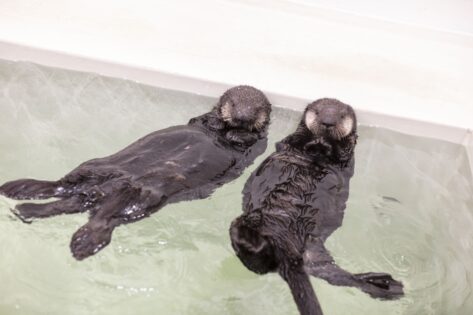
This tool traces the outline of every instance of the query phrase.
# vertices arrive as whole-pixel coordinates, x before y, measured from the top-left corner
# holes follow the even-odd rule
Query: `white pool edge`
[[[96,73],[102,75],[126,79],[154,86],[180,91],[215,97],[219,96],[226,89],[237,84],[242,84],[246,82],[216,82],[205,79],[160,71],[159,69],[146,68],[130,64],[107,61],[89,57],[55,51],[0,40],[0,59],[15,61],[26,61],[48,66],[80,71]],[[412,135],[442,140],[462,145],[465,147],[469,159],[470,169],[473,176],[473,131],[466,128],[429,121],[422,121],[407,117],[393,115],[384,112],[381,106],[377,112],[359,109],[355,107],[360,125],[378,126]],[[294,95],[285,95],[271,90],[263,89],[273,105],[294,110],[301,111],[312,100]]]

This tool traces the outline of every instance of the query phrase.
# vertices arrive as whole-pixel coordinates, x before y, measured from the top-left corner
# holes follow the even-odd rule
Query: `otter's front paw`
[[[372,297],[381,299],[390,300],[398,299],[404,295],[402,283],[393,279],[391,275],[383,273],[365,273],[354,275],[355,279],[359,282],[361,290],[368,294]]]
[[[278,152],[286,150],[290,147],[289,146],[287,143],[279,142],[275,144],[276,150]]]
[[[309,154],[322,154],[326,156],[331,155],[332,153],[332,145],[326,142],[318,140],[314,140],[307,143],[304,147],[304,151],[305,151]]]
[[[209,117],[207,123],[208,123],[208,127],[213,130],[220,130],[224,129],[225,125],[225,123],[220,119],[216,117]]]
[[[231,130],[226,133],[226,139],[231,143],[240,146],[245,146],[243,145],[249,146],[253,145],[257,140],[257,137],[253,135],[246,132],[243,132],[235,130]]]

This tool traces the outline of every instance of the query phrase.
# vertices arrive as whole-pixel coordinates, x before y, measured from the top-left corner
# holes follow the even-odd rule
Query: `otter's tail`
[[[323,315],[321,307],[314,291],[310,282],[309,277],[306,273],[302,268],[294,268],[291,266],[284,271],[280,270],[280,274],[288,284],[295,302],[301,315]]]

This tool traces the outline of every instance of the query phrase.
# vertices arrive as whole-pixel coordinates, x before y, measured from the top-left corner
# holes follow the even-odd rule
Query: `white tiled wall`
[[[291,1],[315,5],[372,17],[388,20],[395,21],[436,29],[469,34],[473,34],[473,21],[472,17],[473,9],[473,1],[469,0],[399,0],[395,1],[389,0],[359,0],[355,1],[351,0],[293,0]]]

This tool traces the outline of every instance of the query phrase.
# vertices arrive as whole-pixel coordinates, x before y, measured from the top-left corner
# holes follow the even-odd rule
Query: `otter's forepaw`
[[[112,229],[108,228],[100,229],[92,229],[87,224],[74,233],[70,244],[70,248],[73,255],[77,260],[82,260],[86,258],[95,254],[109,244],[111,240]]]
[[[403,289],[403,284],[400,282],[393,279],[391,275],[383,273],[363,273],[354,275],[355,279],[359,281],[360,289],[371,296],[371,297],[386,300],[392,300],[401,298],[404,294]]]
[[[250,146],[252,145],[258,140],[256,136],[247,132],[244,132],[235,130],[231,130],[226,133],[226,139],[233,144],[240,146]]]
[[[216,117],[209,117],[208,120],[208,127],[213,130],[221,130],[225,128],[225,123],[220,119]]]
[[[276,150],[276,151],[280,152],[281,151],[287,150],[290,146],[287,143],[279,142],[275,144]]]
[[[304,149],[307,153],[312,154],[316,154],[331,155],[333,150],[331,144],[325,141],[322,141],[319,139],[308,142],[309,143],[305,144]]]

